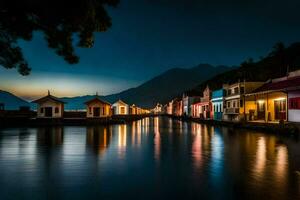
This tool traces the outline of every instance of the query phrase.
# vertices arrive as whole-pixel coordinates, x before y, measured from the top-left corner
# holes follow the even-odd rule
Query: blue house
[[[218,89],[220,90],[216,90],[212,92],[212,100],[211,98],[213,113],[213,119],[216,120],[222,120],[223,114],[223,106],[224,94],[224,90],[222,89]]]

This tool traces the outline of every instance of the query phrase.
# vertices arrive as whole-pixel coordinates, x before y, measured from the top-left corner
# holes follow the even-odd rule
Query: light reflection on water
[[[185,198],[224,199],[297,199],[300,194],[300,178],[295,171],[299,169],[300,143],[294,140],[256,132],[209,126],[156,117],[157,118],[147,118],[125,125],[78,127],[17,128],[0,130],[0,199],[82,199],[86,198],[97,199],[101,198],[110,199],[128,198],[147,199]]]

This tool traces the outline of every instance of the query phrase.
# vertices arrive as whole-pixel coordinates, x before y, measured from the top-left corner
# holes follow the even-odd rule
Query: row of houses
[[[183,95],[182,98],[175,98],[162,107],[162,112],[169,115],[180,116],[186,116],[195,118],[231,121],[239,121],[244,120],[248,121],[267,122],[269,123],[283,121],[300,122],[300,70],[291,72],[287,76],[262,82],[253,82],[241,81],[231,84],[223,84],[223,87],[212,91],[208,85],[202,93],[202,95],[196,96]]]
[[[130,106],[121,100],[119,100],[113,104],[112,104],[102,99],[98,95],[84,103],[86,107],[86,118],[94,118],[109,117],[113,115],[137,115],[149,113],[149,111],[136,106],[134,104]],[[37,104],[37,118],[62,118],[64,113],[64,108],[65,102],[58,98],[50,94],[48,90],[48,95],[32,102]]]

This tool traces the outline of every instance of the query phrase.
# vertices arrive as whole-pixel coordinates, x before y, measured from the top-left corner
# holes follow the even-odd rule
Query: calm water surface
[[[235,130],[222,127],[215,127],[191,123],[187,123],[159,117],[149,118],[126,125],[86,127],[17,128],[0,130],[0,200],[13,199],[201,199],[300,199],[300,171],[300,142],[293,139],[280,138],[275,135],[266,134],[247,130]]]

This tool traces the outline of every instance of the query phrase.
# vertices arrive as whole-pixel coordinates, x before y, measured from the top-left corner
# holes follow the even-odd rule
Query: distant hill
[[[1,90],[0,91],[0,103],[4,103],[5,105],[5,109],[8,110],[20,110],[18,109],[22,106],[30,106],[30,103],[8,92]]]
[[[195,94],[200,94],[208,84],[211,89],[217,89],[221,88],[224,83],[232,83],[245,80],[248,81],[266,81],[269,79],[271,79],[285,76],[288,71],[294,71],[300,69],[300,43],[293,43],[287,48],[281,43],[277,43],[273,48],[271,52],[266,56],[255,62],[251,58],[242,63],[240,67],[221,73],[201,83],[197,86],[187,92]]]
[[[167,71],[157,76],[137,87],[129,89],[119,93],[101,97],[105,100],[112,103],[120,99],[124,100],[127,104],[135,104],[141,107],[150,108],[154,107],[157,102],[165,103],[175,96],[179,95],[183,92],[198,85],[200,83],[218,74],[232,69],[232,67],[222,66],[214,66],[207,64],[201,64],[195,67],[187,69],[183,68],[174,68]],[[83,103],[94,96],[79,96],[81,97],[62,98],[63,102],[64,101],[68,103],[64,106],[68,110],[76,110],[85,108]]]

